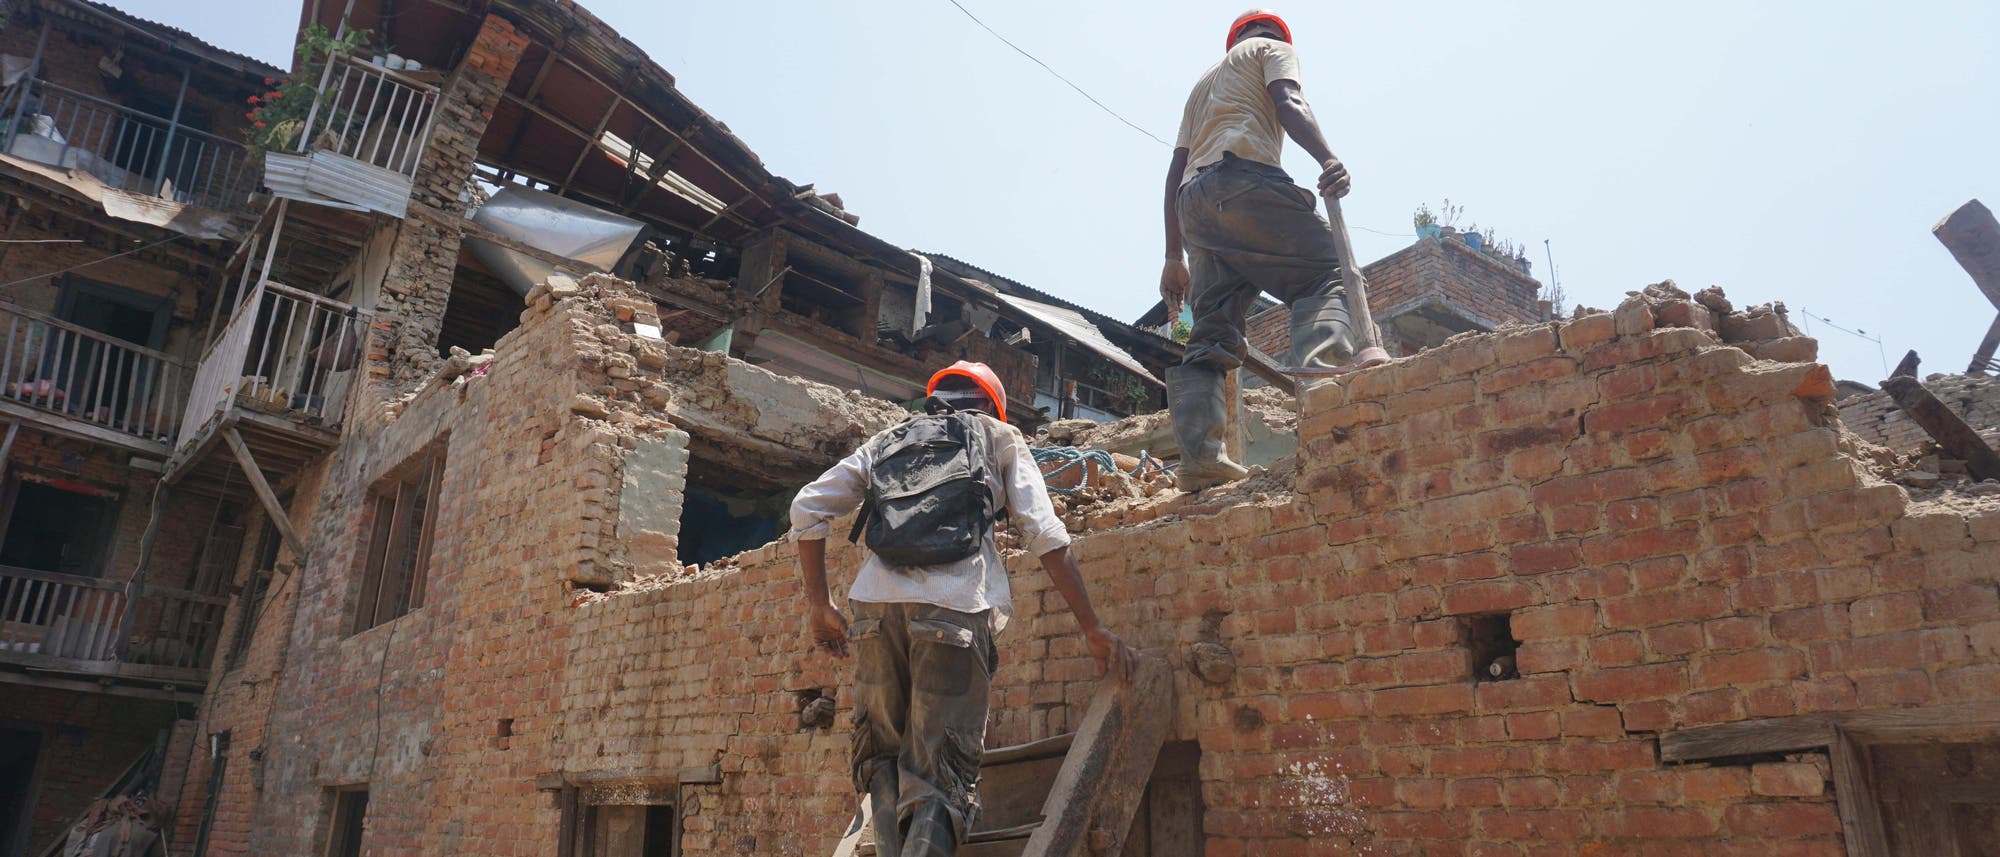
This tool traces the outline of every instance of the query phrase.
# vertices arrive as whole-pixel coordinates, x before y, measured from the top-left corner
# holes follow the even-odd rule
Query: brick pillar
[[[409,209],[392,247],[391,259],[380,295],[369,354],[370,376],[400,387],[428,375],[437,360],[435,348],[458,256],[466,204],[462,195],[470,180],[478,143],[529,40],[504,19],[488,15],[462,62],[443,85],[431,133],[415,180]]]

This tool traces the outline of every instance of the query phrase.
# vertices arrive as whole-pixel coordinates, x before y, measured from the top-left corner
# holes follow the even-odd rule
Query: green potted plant
[[[1420,204],[1413,216],[1413,224],[1418,239],[1438,238],[1442,230],[1437,218],[1427,204]]]

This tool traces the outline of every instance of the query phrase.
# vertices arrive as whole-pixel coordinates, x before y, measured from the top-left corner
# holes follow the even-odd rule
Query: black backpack
[[[986,481],[985,433],[974,411],[957,411],[933,397],[927,405],[929,413],[915,416],[877,437],[870,484],[849,541],[865,533],[867,548],[889,565],[906,567],[929,566],[957,561],[979,553],[994,521],[993,500]]]

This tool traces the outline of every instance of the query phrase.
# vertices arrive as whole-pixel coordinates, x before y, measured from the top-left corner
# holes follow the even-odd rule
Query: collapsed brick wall
[[[401,221],[375,308],[375,319],[367,347],[371,375],[406,387],[434,371],[439,360],[435,350],[457,264],[472,172],[480,139],[529,40],[504,18],[488,15],[459,65],[443,86],[407,214]]]
[[[1894,403],[1885,391],[1877,390],[1840,400],[1839,406],[1843,425],[1861,438],[1901,453],[1910,453],[1930,441],[1930,436]],[[2000,378],[1975,375],[1937,375],[1925,379],[1925,386],[1991,444],[2000,445]]]
[[[1297,489],[1148,501],[1102,517],[1075,546],[1106,621],[1133,643],[1188,668],[1194,643],[1225,646],[1236,670],[1212,685],[1178,668],[1174,740],[1198,742],[1209,854],[1290,855],[1371,846],[1393,853],[1631,851],[1638,847],[1723,854],[1818,853],[1839,849],[1839,825],[1820,753],[1744,766],[1659,763],[1654,737],[1673,729],[1793,714],[2000,698],[2000,506],[1911,505],[1902,489],[1873,480],[1841,448],[1824,367],[1759,361],[1702,329],[1654,327],[1687,313],[1636,298],[1612,313],[1470,337],[1314,392],[1304,401]],[[639,449],[696,440],[755,401],[728,401],[714,379],[762,370],[632,341],[605,308],[618,298],[588,293],[537,298],[482,376],[429,384],[391,422],[349,435],[326,483],[272,729],[262,791],[249,825],[248,853],[304,852],[324,833],[326,788],[368,782],[370,846],[387,853],[548,854],[561,821],[551,783],[663,788],[681,799],[684,853],[827,853],[852,810],[845,729],[800,730],[800,696],[831,689],[846,708],[846,666],[805,647],[792,544],[771,544],[699,571],[658,559],[668,540],[628,538],[615,523],[637,493],[675,488],[672,478],[628,484]],[[439,541],[426,606],[401,620],[349,637],[343,627],[359,541],[357,491],[448,424],[451,432]],[[1017,610],[1002,644],[988,743],[1013,744],[1071,730],[1096,679],[1072,620],[1035,561],[1009,557]],[[1475,683],[1465,619],[1511,613],[1520,678]],[[600,565],[625,586],[602,596],[580,588]],[[713,764],[721,783],[675,786],[679,772]],[[857,551],[835,540],[831,562],[845,580]],[[834,410],[844,394],[807,384],[799,389]],[[846,445],[870,430],[850,417]]]
[[[1538,321],[1545,316],[1538,300],[1540,285],[1536,280],[1456,240],[1420,240],[1363,268],[1369,293],[1369,306],[1379,327],[1399,311],[1405,311],[1428,298],[1446,301],[1459,311],[1490,323]],[[1282,359],[1289,353],[1289,307],[1280,305],[1254,315],[1245,327],[1249,342],[1267,354]],[[1398,354],[1415,351],[1388,343]]]

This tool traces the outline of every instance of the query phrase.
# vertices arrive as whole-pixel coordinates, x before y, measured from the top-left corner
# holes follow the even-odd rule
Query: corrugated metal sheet
[[[1163,383],[1127,352],[1104,337],[1101,331],[1080,313],[1074,310],[1033,301],[1002,292],[998,298],[1018,309],[1054,327],[1062,335],[1087,347],[1122,367],[1162,387]]]
[[[412,184],[407,177],[343,156],[322,152],[306,155],[266,152],[264,184],[278,197],[355,210],[376,211],[400,218],[406,214]]]

